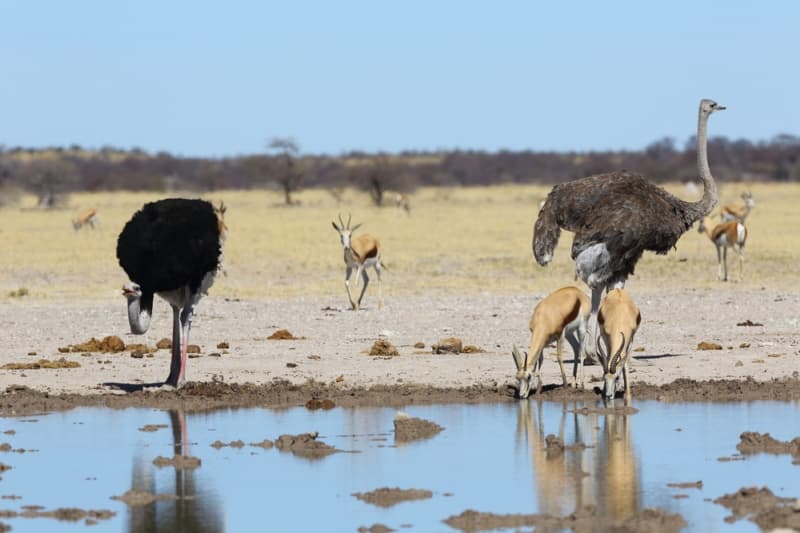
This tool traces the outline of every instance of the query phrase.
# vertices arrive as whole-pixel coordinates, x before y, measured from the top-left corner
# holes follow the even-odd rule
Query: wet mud
[[[308,459],[320,459],[332,454],[340,451],[318,439],[318,433],[314,432],[295,435],[283,434],[274,443],[275,447],[282,451],[290,452],[297,456]]]
[[[396,530],[394,530],[382,524],[375,524],[367,528],[366,526],[359,527],[357,531],[360,533],[388,533]]]
[[[301,384],[293,384],[284,380],[276,380],[269,384],[260,385],[213,382],[191,382],[177,390],[166,387],[150,387],[139,385],[121,386],[100,394],[53,394],[35,390],[23,385],[10,385],[0,396],[0,416],[23,416],[93,406],[116,408],[141,407],[163,409],[181,408],[187,411],[200,411],[226,407],[265,407],[270,408],[300,406],[315,398],[326,398],[340,407],[399,407],[411,405],[466,403],[517,402],[512,384],[479,384],[467,387],[445,388],[410,384],[380,385],[369,387],[351,387],[335,382],[330,384],[311,381]],[[665,385],[632,384],[633,400],[656,400],[666,402],[722,402],[764,400],[787,401],[800,399],[800,380],[791,378],[760,382],[751,379],[696,381],[682,378]],[[601,399],[596,391],[557,386],[545,388],[540,396],[536,395],[528,400],[577,401],[595,401]]]
[[[119,500],[132,507],[144,506],[160,500],[174,500],[179,499],[178,496],[166,494],[155,494],[150,492],[131,489],[123,494],[118,496],[112,496],[111,500]]]
[[[736,448],[743,455],[748,455],[762,453],[778,455],[788,454],[793,456],[793,460],[794,464],[800,464],[800,437],[796,437],[790,441],[780,441],[772,437],[769,433],[743,432],[740,436],[740,441]]]
[[[0,518],[8,519],[19,518],[48,518],[60,521],[75,522],[85,520],[88,526],[100,520],[106,520],[116,516],[115,512],[108,510],[86,510],[78,508],[58,508],[53,510],[47,511],[38,506],[23,506],[21,511],[7,510],[0,510]]]
[[[701,489],[703,488],[703,481],[701,480],[691,482],[685,482],[667,483],[667,487],[673,488],[688,489],[690,488]]]
[[[176,455],[171,458],[160,456],[157,457],[152,461],[155,466],[160,468],[172,466],[177,470],[190,470],[198,468],[201,466],[201,460],[197,457],[178,455]]]
[[[398,413],[393,422],[395,434],[395,442],[404,443],[431,438],[443,430],[444,428],[433,422],[419,418],[411,417],[403,413]]]
[[[443,522],[454,528],[466,532],[472,532],[529,527],[540,528],[548,530],[571,530],[575,533],[589,533],[602,529],[608,529],[620,533],[667,533],[678,532],[688,524],[680,514],[672,514],[660,509],[646,509],[623,520],[616,521],[600,516],[594,506],[587,506],[571,514],[562,517],[545,514],[504,514],[484,513],[471,510],[465,511],[459,515],[450,517]]]
[[[714,502],[725,507],[733,513],[724,519],[727,523],[732,523],[745,518],[757,524],[762,530],[769,531],[780,528],[800,530],[800,500],[793,498],[784,498],[774,495],[769,488],[744,487],[735,493],[724,495],[714,500]]]
[[[433,494],[431,490],[413,489],[406,489],[383,487],[364,493],[353,493],[352,495],[360,500],[380,507],[387,508],[403,502],[418,500],[430,499]]]

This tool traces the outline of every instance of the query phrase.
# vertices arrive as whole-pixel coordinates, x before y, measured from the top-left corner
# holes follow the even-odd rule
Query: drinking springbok
[[[574,352],[573,371],[573,386],[578,387],[578,366],[580,366],[580,386],[584,387],[583,361],[580,356],[586,328],[586,323],[590,315],[591,305],[588,297],[578,288],[569,286],[558,289],[539,302],[534,309],[529,324],[531,334],[530,349],[523,357],[516,346],[513,347],[512,354],[517,370],[519,399],[527,398],[530,392],[530,381],[533,373],[537,381],[537,395],[541,393],[542,385],[540,374],[544,347],[553,341],[557,341],[557,358],[564,386],[568,385],[563,363],[563,341],[567,339]]]
[[[631,398],[629,373],[630,361],[629,355],[634,336],[641,321],[641,316],[639,310],[625,290],[620,288],[609,291],[600,306],[598,313],[598,324],[600,331],[600,337],[605,345],[605,355],[601,351],[599,338],[597,350],[604,372],[604,382],[603,393],[604,399],[612,402],[616,393],[616,384],[621,371],[624,380],[625,398],[625,405],[629,405]]]

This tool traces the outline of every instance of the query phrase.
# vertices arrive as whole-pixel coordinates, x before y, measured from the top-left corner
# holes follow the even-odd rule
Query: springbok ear
[[[525,363],[525,361],[518,348],[516,345],[513,345],[512,352],[512,356],[514,360],[517,370],[523,370]]]
[[[353,232],[359,228],[363,223],[358,223],[360,224],[357,224],[353,227],[351,228],[351,232]]]
[[[335,222],[332,221],[332,225],[334,229],[338,232],[341,232],[341,229],[337,226]]]

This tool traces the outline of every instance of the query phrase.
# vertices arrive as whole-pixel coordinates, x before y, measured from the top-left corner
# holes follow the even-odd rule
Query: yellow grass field
[[[411,217],[394,208],[393,204],[380,209],[371,205],[366,194],[349,189],[340,204],[325,190],[306,190],[295,195],[302,205],[291,207],[282,206],[282,195],[273,191],[224,191],[203,195],[216,203],[222,199],[228,207],[226,219],[230,232],[225,251],[224,272],[210,292],[219,297],[264,299],[341,293],[343,306],[347,301],[343,285],[344,268],[338,236],[330,224],[338,215],[352,213],[353,223],[364,222],[361,232],[373,233],[381,240],[385,265],[384,296],[430,293],[525,293],[549,291],[573,281],[570,254],[571,234],[563,233],[553,263],[545,269],[536,265],[531,252],[532,229],[539,203],[551,187],[514,185],[477,188],[423,188],[413,194]],[[66,209],[47,211],[32,209],[34,198],[25,197],[21,206],[0,209],[0,241],[4,252],[0,260],[0,299],[101,298],[115,296],[126,279],[115,258],[116,238],[127,219],[145,202],[163,197],[152,193],[73,194]],[[747,222],[749,234],[746,250],[745,281],[727,287],[795,289],[800,281],[800,234],[800,184],[721,184],[721,203],[737,202],[740,191],[751,190],[757,203]],[[676,251],[664,256],[645,254],[628,286],[646,289],[724,286],[716,280],[716,251],[707,237],[691,229],[679,242]],[[74,231],[69,220],[86,206],[99,209],[100,228]],[[666,187],[681,198],[691,199],[680,184]],[[729,268],[736,274],[736,255],[729,252]],[[371,285],[366,297],[370,300],[376,287]]]

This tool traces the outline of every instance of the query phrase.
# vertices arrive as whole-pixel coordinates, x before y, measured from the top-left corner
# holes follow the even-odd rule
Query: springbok
[[[332,221],[333,226],[339,234],[344,253],[344,261],[346,265],[345,282],[349,300],[353,310],[359,311],[361,301],[369,283],[369,278],[366,268],[373,267],[377,275],[378,285],[378,309],[383,307],[381,281],[381,271],[383,267],[380,256],[381,249],[378,239],[369,234],[363,234],[353,238],[352,233],[363,224],[360,223],[350,228],[351,216],[349,216],[346,226],[339,214],[339,225]],[[359,278],[363,278],[363,286],[357,301],[353,302],[349,282],[353,268],[356,268],[356,286],[358,286]]]
[[[404,210],[407,215],[410,216],[411,207],[410,204],[410,200],[409,196],[403,193],[398,193],[395,198],[395,204],[398,209]]]
[[[724,222],[733,220],[737,220],[744,223],[755,203],[751,193],[748,191],[744,191],[740,196],[744,203],[744,205],[729,204],[722,207],[720,214],[721,220]]]
[[[563,340],[567,340],[574,351],[573,372],[573,386],[578,387],[578,366],[580,366],[580,386],[584,387],[583,362],[580,356],[591,305],[588,297],[578,288],[569,286],[558,289],[539,302],[534,309],[529,324],[531,334],[530,349],[524,356],[519,352],[517,345],[513,346],[512,354],[517,370],[516,377],[518,381],[519,399],[526,399],[530,393],[530,381],[533,373],[537,381],[537,395],[541,393],[542,383],[540,374],[543,361],[543,348],[550,343],[557,340],[557,358],[561,373],[563,385],[567,387],[568,383],[563,364]]]
[[[747,237],[747,229],[741,221],[737,220],[732,220],[718,224],[711,229],[710,223],[710,219],[707,217],[700,221],[698,228],[699,233],[705,233],[716,246],[718,261],[718,278],[722,281],[728,281],[727,255],[727,248],[735,248],[739,256],[739,282],[743,279],[744,248]]]
[[[625,405],[629,405],[631,399],[629,370],[630,366],[630,358],[629,354],[634,337],[641,321],[641,316],[637,307],[624,289],[617,288],[609,291],[600,306],[598,313],[598,324],[606,351],[604,355],[601,350],[599,337],[597,350],[604,372],[604,382],[603,391],[604,399],[613,402],[616,391],[617,380],[621,371],[624,380],[625,400]]]
[[[93,229],[99,222],[97,215],[97,208],[87,208],[79,213],[77,217],[72,220],[72,224],[75,231],[79,231],[83,227],[87,225]]]

